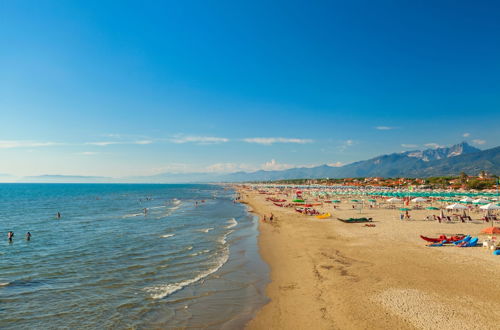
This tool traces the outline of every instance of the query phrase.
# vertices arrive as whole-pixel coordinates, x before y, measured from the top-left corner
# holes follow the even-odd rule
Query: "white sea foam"
[[[227,240],[226,240],[228,235],[234,232],[234,230],[229,230],[231,231],[227,231],[229,232],[227,233],[217,241],[222,245],[226,245],[227,244]]]
[[[151,297],[154,299],[161,299],[166,297],[182,289],[187,286],[197,282],[205,278],[215,272],[219,270],[227,261],[229,257],[229,249],[226,247],[223,252],[222,256],[217,259],[213,267],[199,274],[193,278],[183,281],[175,283],[145,288],[146,291],[151,293]]]
[[[210,252],[210,250],[203,250],[198,252],[190,254],[190,256],[196,256]]]
[[[8,286],[10,283],[11,282],[0,282],[0,287]]]
[[[166,235],[161,235],[162,238],[167,238],[175,236],[175,234],[164,234]]]
[[[237,223],[236,219],[233,218],[227,221],[228,225],[225,228],[229,229],[234,227],[238,225],[238,221]]]
[[[129,218],[133,217],[142,216],[145,214],[143,213],[135,213],[133,214],[127,214],[122,217],[123,218]]]
[[[204,228],[206,229],[200,229],[196,231],[207,233],[215,228]]]
[[[172,204],[177,205],[181,204],[182,202],[179,200],[175,198],[172,200]]]

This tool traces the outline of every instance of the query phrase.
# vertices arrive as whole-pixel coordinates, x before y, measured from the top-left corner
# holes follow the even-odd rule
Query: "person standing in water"
[[[56,217],[58,219],[62,218],[61,217],[61,216],[60,212],[57,212]]]
[[[143,210],[144,212],[145,217],[146,216],[148,212],[147,208],[143,208],[145,209]]]
[[[9,231],[7,236],[8,236],[9,243],[10,241],[11,243],[14,236],[14,232],[10,231]]]
[[[30,232],[27,232],[25,236],[27,241],[30,241],[31,236],[32,236]]]

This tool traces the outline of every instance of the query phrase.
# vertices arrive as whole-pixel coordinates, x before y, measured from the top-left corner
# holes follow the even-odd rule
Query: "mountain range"
[[[490,149],[482,151],[464,142],[448,147],[440,147],[431,149],[410,151],[379,156],[368,160],[360,161],[338,167],[323,165],[311,168],[296,168],[280,171],[259,171],[251,173],[240,172],[228,174],[224,181],[261,181],[285,179],[310,178],[334,178],[357,177],[423,177],[453,175],[457,175],[464,172],[470,175],[476,175],[483,170],[492,174],[500,174],[500,147]]]
[[[324,165],[313,167],[292,168],[285,170],[268,171],[262,170],[251,172],[237,172],[225,174],[217,173],[164,173],[152,176],[121,178],[50,175],[22,178],[19,182],[69,182],[80,183],[89,182],[102,183],[106,182],[115,183],[125,182],[148,183],[188,183],[264,181],[287,179],[318,178],[374,177],[423,177],[457,175],[464,172],[470,175],[476,175],[483,170],[489,173],[500,175],[500,147],[483,150],[474,147],[464,142],[449,147],[441,147],[409,151],[378,156],[367,160],[359,161],[338,167]]]

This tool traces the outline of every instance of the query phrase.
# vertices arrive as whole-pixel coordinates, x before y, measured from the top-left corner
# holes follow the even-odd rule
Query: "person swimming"
[[[32,236],[30,232],[27,232],[25,236],[27,241],[30,241],[31,236]]]

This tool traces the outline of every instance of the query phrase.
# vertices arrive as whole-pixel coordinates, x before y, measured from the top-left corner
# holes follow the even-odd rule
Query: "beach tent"
[[[493,203],[489,203],[489,204],[481,206],[480,209],[487,210],[495,210],[500,209],[500,206],[496,205]]]
[[[397,203],[402,202],[402,200],[394,197],[389,199],[388,198],[387,202],[392,203]]]
[[[460,204],[455,203],[455,204],[450,205],[445,208],[447,209],[466,209],[467,207]]]
[[[419,203],[420,202],[426,202],[427,200],[421,197],[419,197],[412,199],[411,202]]]

